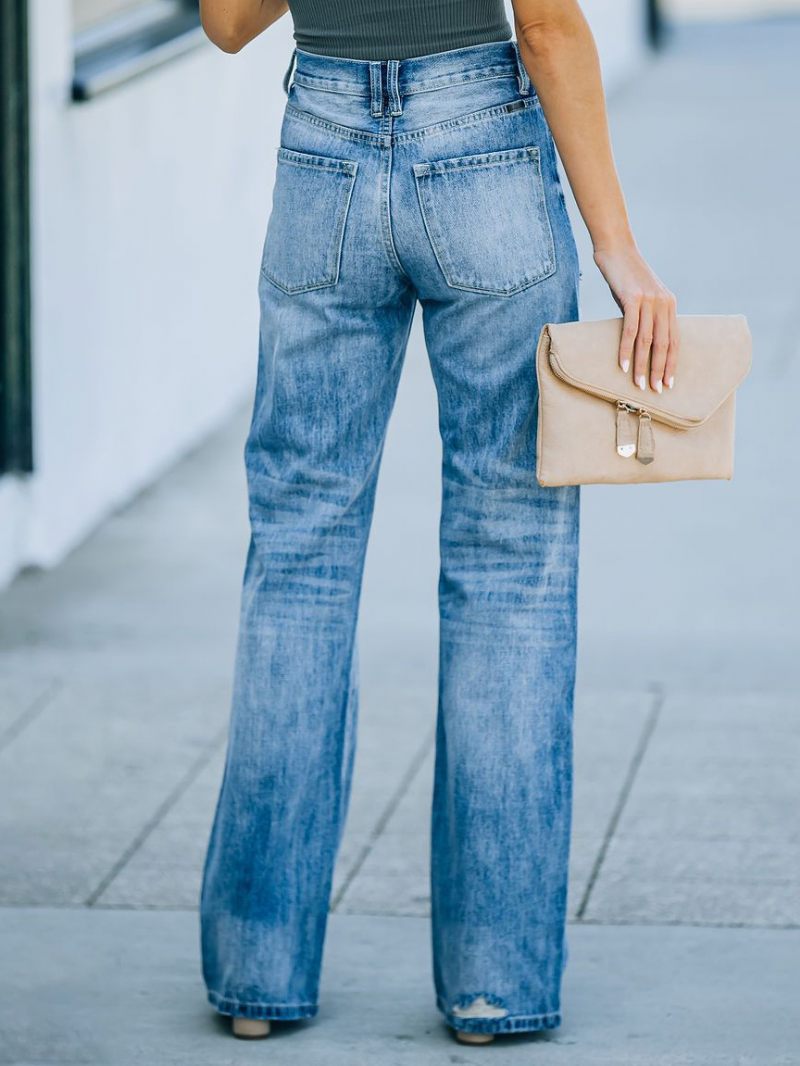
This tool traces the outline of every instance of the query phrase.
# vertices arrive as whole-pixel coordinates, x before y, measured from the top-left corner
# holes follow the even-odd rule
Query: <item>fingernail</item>
[[[662,381],[659,379],[656,383],[655,387],[656,391],[660,394],[662,391]]]
[[[646,386],[646,380],[644,375],[640,375],[638,379],[638,384],[640,389],[644,390]]]
[[[628,359],[624,359],[621,365],[623,372],[627,372],[630,366],[630,360]]]
[[[668,380],[668,388],[672,389],[673,388],[674,380],[674,376],[670,376]]]

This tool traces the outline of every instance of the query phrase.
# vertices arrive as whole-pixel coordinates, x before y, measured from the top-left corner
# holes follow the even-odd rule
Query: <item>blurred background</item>
[[[292,36],[288,15],[235,57],[206,42],[194,0],[3,0],[0,16],[0,233],[0,989],[0,1064],[220,1062],[222,1028],[204,1004],[195,919],[200,867],[222,771],[247,516],[242,453],[255,377],[258,321],[257,277],[272,188]],[[737,399],[736,471],[733,481],[583,488],[575,797],[565,1028],[539,1038],[554,1063],[800,1063],[795,990],[800,974],[800,759],[799,488],[793,441],[800,367],[797,243],[800,236],[800,0],[583,0],[601,52],[617,158],[639,244],[687,313],[746,313],[754,336],[753,368]],[[323,993],[327,1021],[277,1045],[278,1062],[451,1062],[451,1044],[435,1024],[429,988],[427,850],[436,688],[439,461],[435,395],[417,317],[388,437],[364,581],[360,626],[361,720],[353,796],[332,899]],[[571,199],[583,263],[582,317],[616,315]],[[503,1046],[512,1063],[537,1051],[523,1042]],[[236,1046],[237,1063],[257,1049]]]

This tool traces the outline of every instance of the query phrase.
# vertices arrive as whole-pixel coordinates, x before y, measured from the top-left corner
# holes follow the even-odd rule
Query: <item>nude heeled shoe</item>
[[[486,1044],[493,1041],[495,1037],[495,1033],[482,1033],[453,1029],[457,1041],[466,1044]]]
[[[268,1036],[271,1028],[269,1020],[254,1019],[238,1016],[232,1017],[232,1031],[234,1036],[241,1039],[261,1039]]]

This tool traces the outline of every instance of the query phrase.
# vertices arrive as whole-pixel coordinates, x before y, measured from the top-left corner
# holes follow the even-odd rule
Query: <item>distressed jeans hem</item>
[[[479,1017],[465,1018],[456,1016],[446,1007],[442,996],[436,996],[437,1006],[450,1027],[464,1031],[482,1033],[498,1033],[520,1031],[535,1031],[558,1028],[562,1022],[562,1016],[560,1011],[541,1014],[521,1015],[511,1015],[500,1018]]]
[[[317,1014],[319,1008],[317,1003],[271,1004],[245,1002],[223,996],[210,989],[207,993],[208,1000],[219,1013],[226,1015],[265,1020],[271,1019],[278,1020],[295,1020],[312,1017]]]

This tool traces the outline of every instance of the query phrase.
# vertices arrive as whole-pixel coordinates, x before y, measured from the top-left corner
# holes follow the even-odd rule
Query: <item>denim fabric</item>
[[[431,943],[436,1005],[453,1028],[496,1032],[553,1028],[560,1022],[572,792],[572,720],[576,659],[579,487],[538,487],[535,476],[537,401],[535,347],[542,323],[578,319],[578,261],[548,127],[514,41],[486,43],[415,58],[374,62],[295,51],[284,81],[287,94],[259,281],[261,325],[255,401],[245,452],[251,534],[245,567],[227,756],[205,862],[200,903],[202,966],[209,1000],[221,1014],[292,1020],[316,1014],[332,876],[348,808],[358,712],[357,612],[379,465],[417,300],[438,397],[443,456],[440,533],[438,718],[431,818]]]

